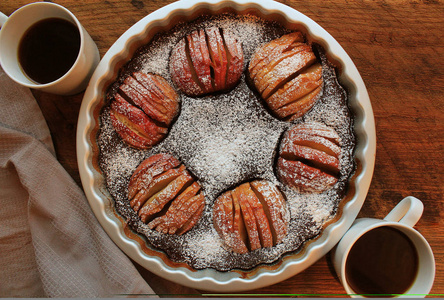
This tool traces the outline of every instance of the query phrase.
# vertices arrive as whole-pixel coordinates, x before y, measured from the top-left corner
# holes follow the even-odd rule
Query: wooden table
[[[443,24],[444,4],[441,0],[417,1],[395,0],[355,1],[343,0],[323,1],[284,0],[279,1],[303,13],[321,25],[340,43],[353,60],[361,74],[369,92],[375,116],[377,136],[377,155],[373,180],[367,197],[359,216],[382,218],[405,196],[412,195],[422,200],[425,206],[423,217],[415,227],[430,243],[436,258],[436,278],[431,294],[444,296],[444,204],[443,193],[444,121],[443,117],[444,101],[444,28]],[[62,0],[56,2],[70,9],[77,17],[98,45],[102,57],[121,34],[144,16],[173,1],[158,1],[122,0],[92,1]],[[83,94],[68,97],[64,97],[33,91],[50,128],[59,161],[80,186],[80,179],[76,159],[76,125]],[[244,294],[294,294],[328,296],[343,296],[345,292],[334,271],[329,254],[302,273],[275,285],[246,292]],[[161,295],[199,296],[201,292],[177,285],[139,268],[153,289]],[[32,1],[18,0],[1,0],[0,10],[8,15],[21,6]]]

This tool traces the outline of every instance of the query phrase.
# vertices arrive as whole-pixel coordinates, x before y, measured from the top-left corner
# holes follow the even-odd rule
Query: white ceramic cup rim
[[[83,52],[84,54],[85,39],[81,24],[80,23],[73,13],[64,7],[58,4],[50,2],[35,2],[23,6],[12,13],[0,30],[0,63],[5,73],[16,82],[29,88],[40,89],[56,85],[70,75],[72,71],[78,63]],[[22,19],[23,14],[37,7],[50,7],[60,9],[64,13],[67,18],[63,18],[76,25],[80,35],[80,45],[77,57],[71,67],[64,75],[57,79],[48,83],[40,84],[29,78],[21,68],[20,63],[16,56],[14,63],[17,67],[21,69],[21,72],[26,81],[16,76],[16,72],[12,72],[7,66],[11,64],[6,61],[12,58],[10,56],[6,57],[2,54],[1,48],[9,46],[2,46],[2,40],[6,30],[8,30],[9,26],[13,26],[15,21]],[[18,37],[17,48],[23,35],[32,25],[41,20],[54,17],[61,17],[61,15],[49,15],[44,17],[33,20],[24,32]],[[16,54],[19,49],[15,49]]]
[[[359,238],[360,238],[365,234],[377,228],[384,227],[391,227],[399,230],[405,234],[412,242],[418,253],[418,274],[413,284],[403,295],[410,295],[414,297],[425,296],[430,290],[433,284],[435,271],[435,264],[433,252],[428,242],[420,233],[410,226],[397,222],[375,219],[371,219],[375,222],[362,229],[359,233],[354,236],[352,240],[348,242],[348,246],[344,249],[343,258],[340,268],[341,268],[340,277],[347,294],[357,296],[359,295],[349,286],[345,270],[347,259],[351,249]],[[418,278],[426,276],[422,274],[427,270],[430,274],[430,278]],[[413,292],[416,290],[421,290],[421,292]]]

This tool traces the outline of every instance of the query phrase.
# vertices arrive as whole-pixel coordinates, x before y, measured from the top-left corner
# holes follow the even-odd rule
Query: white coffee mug
[[[2,26],[0,32],[0,63],[3,69],[8,76],[19,84],[30,88],[37,89],[50,93],[62,95],[70,95],[78,93],[86,89],[90,78],[99,62],[100,58],[99,52],[96,45],[90,36],[77,19],[71,12],[62,6],[54,3],[46,2],[38,2],[25,5],[17,10],[8,18],[2,14],[0,20]],[[30,27],[37,22],[49,18],[59,18],[67,20],[73,24],[78,28],[80,35],[80,49],[77,58],[71,68],[61,77],[51,82],[43,84],[38,83],[30,79],[23,71],[18,58],[18,50],[21,39]]]
[[[354,291],[349,282],[346,272],[346,265],[348,257],[352,248],[361,237],[372,230],[385,226],[387,226],[398,230],[405,234],[412,243],[416,249],[418,261],[417,264],[417,275],[410,287],[401,295],[394,295],[405,297],[425,297],[430,291],[433,285],[435,274],[435,262],[433,253],[431,247],[425,239],[419,232],[412,228],[421,217],[423,210],[423,203],[415,197],[410,196],[405,198],[396,206],[392,210],[383,220],[371,218],[361,218],[356,220],[340,241],[333,251],[332,258],[335,269],[347,293],[352,297],[363,297],[364,295]]]

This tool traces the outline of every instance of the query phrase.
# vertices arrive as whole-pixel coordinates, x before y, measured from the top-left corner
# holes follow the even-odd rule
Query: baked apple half
[[[340,170],[340,162],[339,160],[341,151],[340,144],[340,138],[335,130],[321,123],[315,122],[297,125],[286,132],[281,143],[277,165],[277,173],[278,177],[282,182],[295,188],[302,192],[323,192],[331,187],[338,181],[338,177]]]
[[[304,38],[301,32],[293,32],[263,45],[256,50],[251,59],[248,68],[250,77],[256,88],[270,109],[279,119],[291,121],[300,117],[310,110],[321,96],[323,82],[322,75],[322,67],[312,50],[312,46],[304,42]]]
[[[126,78],[119,88],[111,103],[110,115],[113,126],[120,137],[129,145],[139,149],[146,149],[152,147],[163,139],[168,131],[170,125],[177,114],[179,109],[179,99],[177,94],[168,82],[162,77],[156,74],[137,72]]]
[[[216,199],[213,209],[213,223],[216,230],[224,242],[225,245],[234,252],[242,254],[262,248],[271,247],[281,242],[287,233],[289,215],[286,202],[283,196],[276,186],[268,181],[262,180],[256,180],[251,182],[245,183],[240,185],[234,189],[224,193]]]
[[[242,48],[241,44],[233,34],[220,28],[211,27],[193,31],[179,41],[172,50],[169,63],[171,76],[174,82],[182,92],[190,96],[199,96],[214,92],[227,90],[235,86],[240,79],[243,71],[244,60]]]
[[[201,216],[205,206],[205,198],[200,186],[190,173],[186,169],[177,159],[169,154],[161,153],[152,156],[143,161],[137,168],[130,179],[128,187],[128,197],[130,201],[130,205],[138,214],[142,222],[147,223],[150,228],[166,234],[183,234],[189,230],[197,223]]]

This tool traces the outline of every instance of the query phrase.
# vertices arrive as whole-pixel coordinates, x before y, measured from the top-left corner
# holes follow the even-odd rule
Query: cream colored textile
[[[123,296],[129,294],[141,294],[150,295],[154,293],[129,260],[105,233],[91,211],[83,192],[58,162],[55,156],[49,130],[38,106],[29,89],[19,86],[9,79],[0,67],[0,297],[98,297]]]

